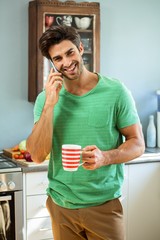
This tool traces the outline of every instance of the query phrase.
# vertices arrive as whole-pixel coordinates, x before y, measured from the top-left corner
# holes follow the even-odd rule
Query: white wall
[[[103,0],[95,1],[93,0],[89,2],[100,2],[101,12],[101,73],[107,75],[118,78],[124,82],[132,92],[135,99],[140,117],[143,127],[144,134],[146,133],[146,129],[149,114],[156,114],[157,104],[155,91],[160,88],[160,13],[160,0]],[[27,101],[28,91],[28,4],[29,0],[0,0],[0,92],[0,149],[11,147],[27,137],[31,131],[33,124],[33,104]]]

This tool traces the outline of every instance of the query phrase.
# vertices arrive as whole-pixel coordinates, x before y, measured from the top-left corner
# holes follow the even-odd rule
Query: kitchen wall
[[[148,117],[150,113],[156,115],[157,106],[155,90],[160,89],[160,6],[160,0],[111,0],[94,0],[91,2],[99,2],[101,7],[101,73],[113,77],[117,78],[124,82],[132,92],[135,99],[140,118],[143,126],[144,135],[146,133],[146,127],[148,123]],[[11,147],[27,137],[30,133],[33,125],[33,104],[28,102],[27,98],[28,94],[28,4],[29,0],[0,0],[0,92],[0,149]]]

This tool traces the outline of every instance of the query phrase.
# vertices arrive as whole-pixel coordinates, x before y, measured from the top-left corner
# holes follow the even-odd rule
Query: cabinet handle
[[[48,186],[48,182],[47,181],[43,181],[42,183],[41,181],[41,185],[44,187],[47,187]]]
[[[40,231],[51,231],[53,229],[49,228],[40,228]]]
[[[43,203],[41,207],[44,208],[46,208],[46,203]]]

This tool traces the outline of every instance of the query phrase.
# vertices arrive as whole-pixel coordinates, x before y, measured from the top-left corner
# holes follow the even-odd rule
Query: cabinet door
[[[53,239],[52,231],[51,226],[50,218],[48,217],[49,218],[45,218],[31,219],[27,220],[27,240],[44,240]]]
[[[123,207],[124,217],[125,225],[125,229],[127,233],[128,223],[128,213],[127,215],[128,211],[128,172],[129,168],[128,165],[125,165],[124,172],[124,182],[122,188],[122,195],[120,199]]]
[[[30,195],[44,194],[46,193],[46,189],[48,185],[47,173],[46,171],[44,172],[35,172],[26,174],[26,192],[27,196]]]
[[[46,202],[47,196],[45,195],[37,195],[33,196],[27,196],[27,219],[32,218],[49,217],[49,213],[46,207]]]
[[[99,72],[100,64],[100,12],[99,3],[93,2],[85,2],[77,3],[74,1],[67,1],[63,2],[56,0],[51,1],[39,0],[36,0],[29,2],[29,89],[28,98],[31,102],[35,101],[36,97],[42,90],[44,86],[51,66],[48,60],[44,59],[38,47],[38,41],[42,34],[45,30],[53,25],[64,25],[71,26],[75,27],[78,31],[81,37],[82,42],[84,45],[84,52],[83,57],[84,63],[86,67],[89,71]]]
[[[160,163],[152,163],[148,163],[129,165],[129,170],[128,174],[129,178],[129,183],[128,204],[128,235],[127,240],[160,240]]]

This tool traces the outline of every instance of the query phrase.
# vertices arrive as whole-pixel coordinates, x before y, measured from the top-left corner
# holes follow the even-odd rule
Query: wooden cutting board
[[[10,149],[4,149],[3,151],[4,155],[10,158],[13,158],[11,159],[15,162],[19,162],[18,163],[23,165],[24,166],[37,166],[48,165],[49,161],[48,159],[44,161],[40,164],[38,164],[34,162],[29,162],[24,159],[15,159],[14,156],[16,154],[20,154],[20,151],[12,151],[12,148],[8,148]]]
[[[4,155],[10,158],[14,159],[14,154],[20,154],[20,151],[12,151],[12,148],[8,149],[4,149],[3,151]]]
[[[43,161],[42,163],[38,164],[34,162],[29,162],[24,159],[13,159],[12,161],[16,162],[21,165],[29,167],[45,166],[47,166],[49,162],[48,160]]]

